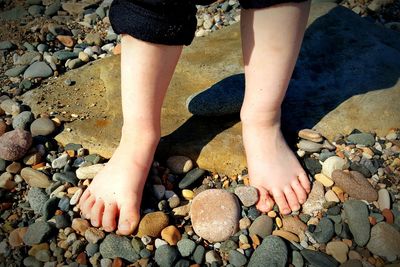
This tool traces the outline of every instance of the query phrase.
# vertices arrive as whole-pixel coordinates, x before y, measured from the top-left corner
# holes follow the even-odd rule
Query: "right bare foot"
[[[89,186],[83,194],[79,202],[79,206],[83,216],[91,220],[92,225],[96,227],[102,226],[106,232],[110,232],[118,229],[118,233],[124,235],[131,234],[137,226],[140,220],[140,208],[143,188],[153,159],[154,154],[159,138],[156,134],[151,136],[148,131],[141,130],[123,134],[120,144],[109,161],[101,172],[97,174]]]

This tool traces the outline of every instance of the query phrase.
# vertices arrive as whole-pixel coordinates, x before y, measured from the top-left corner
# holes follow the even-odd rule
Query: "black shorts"
[[[196,15],[197,10],[196,5],[206,5],[215,2],[215,0],[113,0],[110,7],[109,16],[111,25],[117,34],[128,34],[138,39],[153,43],[171,45],[189,45],[193,40],[197,24]],[[263,8],[277,4],[292,2],[302,2],[307,0],[239,0],[242,9]]]

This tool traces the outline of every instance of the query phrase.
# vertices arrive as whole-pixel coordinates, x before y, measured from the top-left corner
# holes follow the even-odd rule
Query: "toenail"
[[[130,228],[129,224],[120,224],[118,228],[119,228],[119,230],[127,231],[131,229]]]

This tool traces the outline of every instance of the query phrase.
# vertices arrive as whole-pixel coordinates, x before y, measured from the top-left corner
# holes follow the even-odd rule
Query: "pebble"
[[[126,260],[130,262],[134,262],[138,260],[139,256],[134,250],[128,238],[123,236],[119,236],[111,233],[106,236],[99,246],[99,250],[103,258],[111,258],[109,259],[121,258]]]
[[[400,232],[395,228],[391,225],[385,222],[381,222],[372,227],[371,232],[371,237],[366,247],[374,254],[385,258],[390,261],[396,260],[396,258],[400,257]]]
[[[317,143],[307,140],[300,140],[300,141],[297,145],[298,148],[306,152],[315,153],[313,152],[318,152],[323,148],[322,144]]]
[[[24,76],[23,74],[24,79],[33,78],[45,78],[49,77],[53,75],[53,71],[49,65],[42,61],[37,61],[33,63],[24,71]]]
[[[273,224],[273,220],[269,217],[266,215],[262,215],[258,217],[257,217],[250,226],[249,229],[249,235],[251,236],[256,235],[262,238],[264,238],[272,234]]]
[[[187,257],[191,255],[194,251],[196,247],[196,243],[193,241],[189,239],[184,238],[184,239],[179,240],[177,244],[178,251],[179,251],[182,257]]]
[[[51,165],[53,169],[60,169],[65,167],[68,163],[69,158],[70,158],[68,154],[66,153],[64,154],[63,154],[54,160],[52,161]]]
[[[7,40],[3,41],[0,41],[0,50],[9,50],[15,47],[15,45],[11,42]]]
[[[9,69],[3,73],[9,77],[17,77],[26,70],[28,66],[26,65],[20,65],[22,66],[17,66],[13,68]]]
[[[316,180],[321,183],[326,187],[330,187],[333,186],[334,183],[332,179],[328,177],[321,173],[314,175],[315,180]]]
[[[168,226],[161,231],[161,236],[169,245],[173,246],[177,245],[178,241],[182,238],[181,234],[177,228],[173,225],[169,225],[171,226]]]
[[[166,162],[167,167],[171,170],[172,173],[179,174],[183,174],[189,172],[193,167],[193,163],[191,159],[185,156],[172,156],[168,158]]]
[[[23,238],[23,237],[26,233],[28,228],[26,227],[20,227],[22,228],[17,228],[11,231],[9,235],[8,241],[10,245],[12,248],[16,248],[24,245]]]
[[[387,189],[380,189],[378,192],[378,200],[379,208],[382,212],[385,209],[390,209],[390,204],[391,204],[389,192],[388,193]]]
[[[83,236],[84,236],[86,231],[90,226],[89,222],[87,220],[80,218],[74,218],[72,221],[71,227],[79,234]]]
[[[349,249],[349,247],[344,243],[340,241],[332,241],[326,244],[326,252],[328,255],[332,255],[338,262],[343,263],[347,261],[347,256]]]
[[[43,118],[39,118],[32,122],[31,127],[30,125],[30,130],[32,134],[32,136],[40,136],[38,135],[46,136],[52,134],[55,130],[56,128],[54,123],[50,118],[42,117]]]
[[[347,219],[348,225],[352,234],[354,237],[354,241],[360,246],[365,246],[370,238],[370,224],[368,218],[369,214],[367,206],[364,202],[357,200],[347,200],[343,206],[344,210],[344,214]]]
[[[323,204],[325,201],[324,191],[324,187],[320,182],[316,181],[313,184],[311,191],[306,201],[302,206],[302,209],[303,213],[307,214],[311,216],[312,216],[314,212],[318,211],[323,209]]]
[[[235,194],[239,199],[241,202],[245,207],[249,207],[257,203],[258,199],[258,192],[256,188],[251,186],[239,186],[235,188]]]
[[[163,245],[156,249],[154,258],[157,264],[161,267],[170,267],[174,266],[175,261],[178,259],[178,253],[177,249],[168,245]]]
[[[87,241],[94,244],[103,239],[104,239],[105,235],[105,233],[97,228],[89,227],[84,233],[84,235]]]
[[[211,242],[217,242],[224,241],[238,231],[238,224],[240,217],[240,207],[235,195],[224,190],[220,189],[209,189],[198,194],[192,203],[190,215],[194,231],[199,236]]]
[[[334,226],[333,222],[329,219],[325,217],[321,219],[316,228],[314,232],[313,231],[313,236],[318,243],[326,243],[331,240],[334,235]]]
[[[76,170],[76,174],[77,178],[82,180],[85,179],[92,179],[104,168],[104,164],[96,164],[88,166],[82,167],[81,167]]]
[[[391,210],[389,209],[384,209],[382,212],[383,217],[384,215],[385,221],[389,224],[393,224],[394,222],[394,216]]]
[[[222,260],[218,253],[216,251],[212,250],[208,251],[207,251],[205,255],[205,259],[206,263],[211,264],[216,264],[218,266],[222,265]]]
[[[348,168],[349,167],[349,163],[344,159],[341,158],[337,156],[332,156],[325,160],[322,165],[322,174],[330,178],[332,178],[332,174],[334,170],[343,170]]]
[[[41,221],[37,221],[29,226],[27,231],[23,238],[24,243],[27,245],[31,246],[35,244],[38,244],[46,240],[50,235],[52,231],[52,228],[49,223]]]
[[[378,199],[378,194],[376,191],[368,181],[361,173],[354,171],[347,172],[340,170],[335,170],[332,174],[332,178],[336,185],[338,186],[351,196],[351,197],[362,200],[367,200],[368,202],[372,202]]]
[[[282,230],[274,230],[272,233],[272,235],[278,236],[286,240],[296,242],[300,242],[299,237],[296,235],[288,231]]]
[[[304,263],[303,257],[302,257],[301,253],[295,250],[293,250],[292,253],[292,263],[294,266],[295,267],[303,267]]]
[[[323,138],[320,133],[311,129],[303,129],[299,131],[298,136],[301,138],[314,142],[318,143],[323,141]]]
[[[195,168],[188,172],[184,177],[179,183],[179,188],[181,189],[185,189],[187,188],[194,183],[205,174],[205,170],[199,168]]]
[[[25,181],[28,184],[32,187],[47,188],[51,183],[50,179],[47,176],[47,175],[37,170],[35,170],[29,167],[26,167],[21,170],[21,176]]]
[[[178,207],[180,204],[180,198],[176,195],[174,195],[169,198],[168,199],[168,203],[170,207],[171,208],[173,208],[171,209]]]
[[[288,258],[288,251],[286,246],[283,240],[279,237],[270,235],[263,239],[263,241],[257,248],[252,255],[247,266],[250,267],[269,266],[282,267],[286,266]],[[268,253],[264,252],[268,251]]]
[[[65,46],[68,47],[73,47],[75,45],[75,41],[73,37],[68,35],[57,35],[56,38],[61,43]]]
[[[13,189],[16,185],[16,184],[13,180],[12,182],[13,176],[11,173],[5,172],[4,173],[0,175],[0,188],[3,188],[9,190]]]
[[[45,193],[43,189],[35,187],[33,187],[28,191],[27,198],[31,208],[33,209],[36,214],[42,214],[42,210],[44,205],[49,198],[47,194]]]
[[[156,238],[154,242],[154,246],[157,248],[159,248],[161,246],[169,244],[164,240],[159,238]]]
[[[7,100],[3,100],[0,104],[0,108],[7,114],[10,114],[14,116],[19,114],[21,110],[20,104],[16,102],[15,101],[10,99],[5,99]]]
[[[324,253],[319,251],[314,251],[309,249],[305,249],[301,251],[300,250],[301,255],[313,266],[317,267],[336,266],[334,267],[339,266],[339,263],[332,257]]]
[[[229,263],[236,267],[246,266],[247,260],[246,256],[236,250],[231,250],[229,253],[228,257]]]
[[[164,212],[158,211],[159,212],[154,212],[146,214],[141,220],[138,227],[138,231],[137,236],[140,237],[146,236],[155,237],[159,237],[161,233],[162,230],[167,227],[169,223],[169,219],[168,217]]]
[[[195,250],[193,254],[193,260],[198,264],[202,264],[203,261],[205,256],[205,252],[206,252],[204,247],[202,245],[198,245]]]
[[[349,135],[347,138],[348,141],[352,143],[367,146],[373,146],[375,143],[375,139],[373,135],[368,133],[356,133]]]
[[[361,261],[357,259],[351,259],[340,265],[342,267],[363,267],[363,265]],[[393,267],[395,267],[394,265]]]
[[[0,136],[0,158],[10,161],[14,161],[22,158],[26,153],[30,147],[32,143],[32,138],[30,132],[19,129],[7,132]]]
[[[20,129],[24,130],[28,129],[28,128],[30,124],[34,119],[34,116],[32,112],[28,111],[24,111],[14,117],[13,120],[12,124],[14,129]]]
[[[251,224],[251,220],[247,217],[243,217],[243,218],[239,220],[239,229],[244,230],[244,229],[248,229],[249,228]]]
[[[294,216],[284,216],[282,219],[282,228],[283,230],[291,232],[299,236],[299,235],[303,234],[306,229],[307,229],[307,225],[298,218],[300,217]]]
[[[339,203],[340,201],[339,199],[333,190],[328,190],[325,194],[325,198],[327,202],[332,202]]]
[[[183,189],[182,192],[182,196],[187,200],[192,200],[194,197],[194,192],[191,190],[187,189]]]
[[[155,184],[157,185],[153,185],[153,192],[154,198],[155,196],[157,200],[160,200],[164,198],[165,193],[166,189],[164,185],[159,185]]]

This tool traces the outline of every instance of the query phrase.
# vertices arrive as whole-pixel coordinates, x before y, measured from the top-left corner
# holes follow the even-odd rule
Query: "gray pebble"
[[[173,247],[166,244],[161,246],[156,249],[154,259],[159,266],[162,267],[170,267],[174,266],[174,262],[177,260],[178,256],[178,251]]]
[[[24,78],[36,78],[40,77],[41,78],[45,78],[49,77],[53,75],[53,71],[45,62],[41,61],[37,61],[32,64],[25,70],[24,74]]]
[[[29,189],[27,196],[28,201],[31,207],[36,214],[40,214],[42,213],[42,209],[44,205],[49,198],[48,196],[43,189],[32,187],[33,188]]]
[[[313,233],[313,237],[315,238],[318,243],[325,243],[329,242],[332,238],[334,234],[334,226],[333,222],[329,219],[325,217],[321,219]]]
[[[38,244],[46,240],[50,235],[52,231],[52,228],[49,223],[41,221],[37,221],[29,226],[27,231],[23,238],[24,243],[31,246],[35,244]]]
[[[187,257],[191,255],[194,251],[196,247],[196,243],[193,241],[189,239],[182,239],[177,243],[177,247],[180,253],[183,257]]]
[[[26,70],[28,66],[26,65],[20,65],[22,66],[17,66],[13,68],[7,70],[4,74],[8,76],[9,77],[16,77],[18,76]]]
[[[367,206],[364,202],[357,200],[348,200],[343,204],[344,210],[344,214],[347,219],[350,230],[354,237],[354,241],[360,246],[365,246],[370,238],[370,224],[368,218],[369,214]]]
[[[193,260],[198,264],[202,264],[204,259],[205,253],[205,249],[202,245],[198,245],[195,250],[193,254]]]
[[[86,246],[86,248],[85,249],[88,256],[91,257],[96,253],[99,251],[99,245],[97,244],[91,243],[89,242]]]
[[[339,266],[339,263],[332,257],[324,253],[318,251],[314,251],[306,249],[305,249],[300,252],[305,259],[314,266],[317,267],[334,267]]]
[[[182,189],[188,188],[191,185],[195,182],[205,174],[205,170],[199,168],[195,168],[188,172],[180,182],[179,184],[179,188]]]
[[[139,259],[138,255],[134,250],[128,238],[122,236],[118,236],[114,234],[110,234],[105,237],[105,238],[100,245],[100,249],[99,250],[101,254],[104,258],[109,258],[113,259],[117,257],[119,257],[127,260],[131,262],[134,262]]]
[[[15,47],[15,45],[11,42],[7,40],[5,41],[1,41],[0,44],[0,50],[9,50]]]
[[[231,264],[236,267],[238,267],[245,266],[245,265],[247,262],[247,258],[241,253],[236,250],[231,250],[228,257],[230,264]]]
[[[279,237],[270,235],[272,236],[267,236],[254,252],[249,261],[248,267],[254,267],[269,266],[282,267],[286,266],[287,261],[288,257],[288,251],[286,246],[283,240]],[[265,252],[268,251],[268,253]]]
[[[14,117],[13,120],[12,124],[14,129],[23,129],[25,130],[29,128],[30,124],[34,119],[34,116],[32,112],[28,111],[24,111]]]
[[[31,127],[30,125],[30,130],[32,134],[32,136],[38,136],[40,135],[45,136],[49,135],[54,132],[55,128],[54,122],[51,119],[44,117],[40,118],[39,118],[32,122]]]
[[[262,238],[266,238],[264,237],[271,235],[273,226],[273,221],[269,216],[265,215],[261,215],[254,220],[249,229],[249,235],[251,236],[255,234],[260,237]]]

